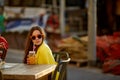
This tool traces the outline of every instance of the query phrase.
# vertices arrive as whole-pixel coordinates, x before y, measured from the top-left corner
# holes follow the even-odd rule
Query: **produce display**
[[[96,44],[97,48],[97,58],[98,58],[101,63],[102,61],[102,66],[103,72],[108,73],[117,74],[115,75],[120,75],[120,32],[114,32],[113,35],[107,35],[101,36],[97,36],[97,41],[96,39],[97,45]]]
[[[61,40],[57,46],[58,47],[60,51],[67,51],[69,54],[71,58],[71,60],[74,59],[79,59],[77,60],[82,59],[87,59],[87,47],[88,41],[87,40],[87,36],[83,37],[72,36],[74,37],[69,37]]]

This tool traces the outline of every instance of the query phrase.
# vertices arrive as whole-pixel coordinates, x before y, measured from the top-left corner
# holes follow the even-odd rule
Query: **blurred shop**
[[[33,18],[39,15],[40,8],[41,9],[45,9],[48,14],[50,14],[52,8],[56,14],[60,16],[60,1],[58,0],[29,0],[29,2],[26,0],[5,0],[5,5],[4,9],[5,7],[4,13],[5,11],[6,17],[8,22],[15,20],[25,20],[22,22],[24,23],[24,21],[29,22],[30,23]],[[64,1],[65,3],[65,9],[64,13],[65,21],[64,19],[65,27],[64,25],[65,34],[79,34],[79,33],[84,31],[85,33],[87,30],[87,10],[85,2],[85,0],[76,0],[75,2],[72,0],[68,0]],[[6,26],[9,27],[9,26],[10,25]],[[27,26],[26,23],[25,25]],[[9,28],[8,31],[10,30]],[[29,27],[29,24],[28,25]]]

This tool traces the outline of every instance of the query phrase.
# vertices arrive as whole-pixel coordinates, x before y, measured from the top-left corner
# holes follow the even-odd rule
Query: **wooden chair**
[[[52,80],[55,80],[56,78],[57,72],[59,72],[58,80],[67,80],[67,65],[70,60],[69,54],[66,52],[53,52],[53,55],[56,61],[57,63],[58,61],[58,64],[55,70],[53,75],[52,76]]]

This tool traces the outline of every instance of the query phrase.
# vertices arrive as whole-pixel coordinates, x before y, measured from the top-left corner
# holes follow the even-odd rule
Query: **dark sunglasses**
[[[40,39],[42,38],[42,35],[36,35],[38,36],[33,36],[31,37],[33,41],[34,40],[37,38]]]

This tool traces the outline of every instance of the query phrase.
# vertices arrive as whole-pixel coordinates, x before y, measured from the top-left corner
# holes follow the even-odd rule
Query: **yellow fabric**
[[[36,55],[36,64],[56,64],[56,63],[52,54],[52,52],[48,46],[44,41],[43,43],[38,49]]]
[[[36,56],[36,64],[56,64],[57,66],[57,61],[56,63],[52,54],[52,51],[51,50],[45,42],[43,42],[43,44],[39,47],[35,56]],[[56,80],[58,80],[59,72],[57,72]],[[53,71],[53,73],[54,73],[54,72]]]

